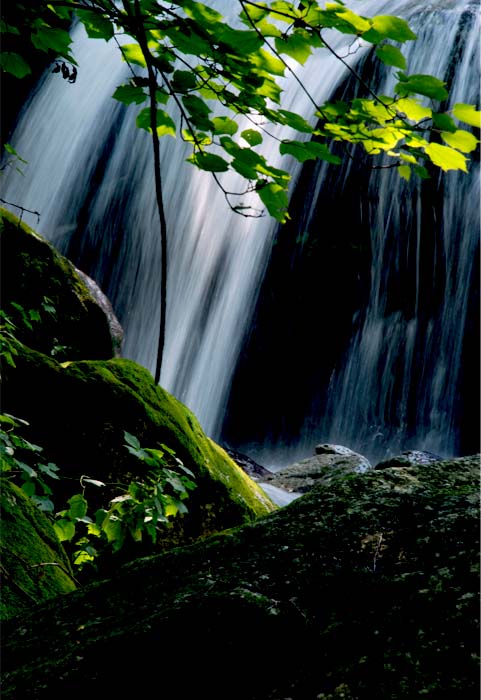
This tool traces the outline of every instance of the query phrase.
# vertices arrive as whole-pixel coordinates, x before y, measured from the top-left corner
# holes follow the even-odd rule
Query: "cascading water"
[[[296,220],[279,233],[259,302],[253,331],[234,382],[224,437],[233,444],[243,444],[264,463],[284,463],[311,452],[316,441],[346,444],[375,460],[404,449],[423,449],[445,455],[479,450],[479,164],[474,153],[469,175],[452,173],[424,182],[403,182],[394,172],[366,171],[364,164],[347,161],[336,175],[325,163],[310,169],[292,197]],[[476,67],[479,63],[479,9],[472,3],[459,1],[416,10],[414,5],[404,7],[419,38],[413,45],[405,47],[410,73],[432,73],[449,82],[452,102],[479,103]],[[379,95],[393,92],[393,72],[370,81]],[[239,421],[250,396],[256,396],[247,430]],[[337,97],[354,94],[357,85],[346,81]],[[373,78],[373,64],[364,64],[364,75]]]
[[[110,98],[127,73],[114,46],[87,39],[79,27],[74,30],[74,51],[80,66],[78,82],[73,86],[46,74],[23,112],[10,143],[29,162],[25,177],[10,175],[1,197],[41,213],[40,225],[32,224],[100,284],[110,298],[126,332],[123,354],[153,369],[157,339],[160,255],[149,138],[134,127],[135,107],[124,108]],[[196,412],[206,432],[217,438],[221,429],[233,373],[242,343],[250,324],[257,293],[268,259],[275,227],[269,219],[245,219],[231,212],[211,177],[183,163],[188,151],[169,137],[162,142],[162,169],[169,232],[169,255],[167,337],[161,383]],[[467,312],[462,292],[469,270],[448,279],[445,297],[456,299],[462,310],[445,304],[431,323],[419,320],[420,298],[415,301],[417,311],[404,322],[396,311],[386,315],[386,301],[382,299],[384,259],[382,231],[395,229],[394,207],[385,209],[381,202],[412,201],[414,193],[381,174],[379,181],[370,180],[379,222],[373,240],[372,298],[343,369],[334,372],[328,406],[314,394],[307,410],[316,429],[304,429],[297,437],[299,444],[329,437],[356,447],[364,425],[375,425],[378,414],[387,425],[386,405],[397,406],[396,422],[402,422],[402,413],[411,401],[409,384],[413,376],[410,365],[433,375],[433,388],[423,388],[419,395],[422,434],[447,432],[445,451],[452,449],[454,427],[439,421],[435,411],[449,411],[459,384],[459,352],[452,333],[462,336],[462,322],[453,328],[454,319]],[[330,56],[320,56],[303,74],[303,80],[319,102],[328,99],[345,72]],[[459,257],[459,240],[473,254],[460,227],[450,225],[463,210],[459,192],[475,185],[456,176],[444,185],[446,194],[455,190],[457,199],[449,195],[443,210],[443,230],[452,234],[445,255]],[[409,15],[418,3],[402,1],[388,2],[365,2],[361,11],[367,15],[382,12]],[[286,107],[308,115],[309,103],[295,81],[286,81]],[[433,336],[441,330],[435,344],[443,348],[443,360],[431,367],[432,355],[419,353],[419,332]],[[397,390],[388,381],[399,363],[403,364],[400,401],[385,398]],[[460,16],[458,10],[469,2],[444,2],[451,32]],[[387,330],[407,347],[401,354],[382,348]],[[434,33],[443,33],[443,46],[447,46],[446,27],[438,23],[443,13],[434,12],[428,22]],[[422,71],[440,75],[439,64],[429,68],[416,42],[412,56],[422,63]],[[362,368],[365,384],[360,391],[348,387],[356,375],[355,365]],[[460,72],[454,89],[456,101],[474,101],[463,90]],[[326,169],[320,168],[314,192],[321,191]],[[232,2],[211,3],[227,14],[232,12]],[[345,405],[356,392],[359,398],[349,415]],[[264,153],[274,165],[284,165],[272,151]],[[374,369],[369,376],[367,371],[364,357],[371,358]],[[317,405],[322,405],[326,420],[321,424]],[[367,391],[377,396],[363,405]],[[423,232],[418,228],[416,241],[419,248]],[[385,215],[390,217],[390,225],[382,224]],[[295,177],[298,169],[288,161]],[[412,219],[422,218],[419,208]],[[386,364],[384,377],[378,366]],[[242,417],[248,426],[248,410]],[[462,59],[467,66],[468,49]],[[288,419],[283,428],[289,433]]]

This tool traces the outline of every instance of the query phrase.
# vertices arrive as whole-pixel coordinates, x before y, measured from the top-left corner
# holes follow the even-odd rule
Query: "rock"
[[[5,209],[0,209],[1,269],[2,310],[16,325],[15,336],[30,346],[59,360],[90,359],[108,359],[118,354],[121,337],[121,328],[110,305],[95,283],[79,271],[48,242]]]
[[[113,349],[113,355],[119,358],[123,339],[123,330],[116,316],[112,306],[108,298],[102,291],[95,281],[82,271],[75,267],[76,272],[88,288],[94,300],[103,311],[106,317],[109,326]]]
[[[1,512],[1,530],[2,536],[0,545],[2,581],[2,595],[0,601],[0,617],[3,619],[17,615],[32,607],[36,603],[73,591],[76,587],[68,559],[54,532],[51,522],[18,487],[3,477],[0,490]]]
[[[375,465],[375,469],[379,470],[387,468],[402,467],[419,464],[426,464],[443,459],[438,455],[424,451],[411,450],[402,452],[401,454],[383,461]]]
[[[369,461],[364,457],[343,446],[331,445],[318,445],[316,449],[316,455],[302,460],[265,477],[263,481],[276,487],[285,489],[289,492],[306,493],[319,483],[327,484],[334,477],[344,474],[361,472],[365,471],[371,467]]]
[[[258,480],[263,477],[271,475],[272,472],[256,462],[249,456],[238,452],[230,448],[226,447],[226,451],[229,455],[249,476],[255,480]]]
[[[123,696],[127,682],[133,682],[138,695],[152,694],[153,677],[163,693],[184,700],[203,697],[213,700],[323,700],[388,698],[402,700],[425,697],[435,700],[476,700],[479,696],[479,629],[479,456],[401,468],[336,475],[327,486],[319,484],[310,493],[262,520],[161,555],[139,560],[123,568],[115,578],[50,602],[3,626],[3,700],[87,697],[95,687],[95,695]],[[257,662],[246,665],[246,654]]]
[[[276,507],[254,481],[232,461],[223,449],[206,437],[194,415],[182,404],[155,383],[149,372],[131,360],[121,359],[60,363],[11,339],[11,347],[15,349],[15,367],[5,364],[2,397],[3,411],[27,421],[30,425],[21,430],[22,436],[43,447],[43,458],[57,465],[63,478],[56,490],[57,509],[72,495],[82,490],[78,479],[83,475],[111,484],[119,482],[124,483],[134,474],[141,476],[149,467],[132,457],[125,447],[124,430],[136,436],[143,447],[158,448],[165,443],[194,475],[198,487],[192,492],[188,502],[189,514],[183,518],[177,517],[157,546],[170,547],[192,541],[199,537],[243,523],[272,511]],[[102,500],[108,497],[93,486],[86,497],[99,507],[107,505]],[[147,553],[139,545],[132,554]]]

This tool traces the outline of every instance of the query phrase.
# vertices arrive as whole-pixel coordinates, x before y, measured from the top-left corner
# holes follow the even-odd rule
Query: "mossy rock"
[[[45,605],[4,627],[3,698],[84,698],[94,687],[97,694],[121,694],[130,678],[139,694],[151,694],[153,682],[161,693],[185,700],[207,697],[211,700],[291,700],[378,699],[478,700],[479,605],[479,456],[412,467],[340,476],[266,518],[186,547],[129,564],[113,579]]]
[[[37,603],[72,591],[76,588],[67,556],[56,536],[50,521],[17,486],[5,479],[1,479],[0,490],[1,510],[1,541],[0,545],[2,581],[2,593],[0,601],[0,615],[2,619],[20,614]]]
[[[194,473],[197,486],[187,502],[189,514],[175,520],[157,546],[171,546],[190,542],[199,537],[244,523],[272,511],[275,507],[259,486],[230,459],[223,449],[205,436],[196,418],[185,406],[156,384],[148,371],[133,361],[125,359],[60,363],[13,340],[15,367],[4,365],[3,411],[28,421],[30,427],[22,430],[22,435],[44,449],[44,457],[58,466],[63,479],[55,491],[56,506],[59,510],[69,496],[81,490],[78,479],[83,475],[111,484],[116,482],[127,483],[132,476],[142,476],[148,469],[144,463],[131,456],[125,446],[124,431],[136,436],[143,447],[158,448],[163,444],[172,449],[185,466]],[[85,495],[93,506],[107,505],[108,495],[91,486]],[[145,553],[142,548],[135,546],[136,555]]]
[[[113,357],[118,352],[117,340],[111,333],[108,317],[75,267],[41,236],[5,209],[0,209],[1,279],[2,308],[15,324],[15,335],[29,346],[49,355],[54,354],[57,359],[107,359]],[[27,318],[27,325],[21,312],[15,305],[21,306]]]

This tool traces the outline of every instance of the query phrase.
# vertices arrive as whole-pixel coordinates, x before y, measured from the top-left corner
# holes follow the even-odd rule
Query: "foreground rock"
[[[293,464],[272,474],[264,475],[261,479],[261,483],[276,487],[290,492],[299,494],[306,493],[319,484],[329,484],[333,478],[350,473],[364,472],[371,467],[369,461],[364,457],[346,447],[337,445],[324,444],[316,446],[316,454]]]
[[[122,330],[108,301],[95,282],[79,271],[48,242],[5,209],[0,209],[1,277],[2,310],[15,323],[15,336],[31,347],[61,360],[88,359],[108,359],[118,355],[122,338]]]
[[[177,550],[130,564],[113,580],[64,596],[4,625],[3,700],[22,698],[85,698],[93,694],[124,697],[126,685],[134,685],[137,696],[150,696],[153,692],[186,700],[285,700],[383,699],[479,700],[478,648],[479,530],[479,457],[338,476],[278,512],[252,524]]]
[[[0,547],[2,580],[2,593],[0,601],[0,618],[10,617],[31,608],[34,603],[53,598],[61,594],[73,591],[76,587],[68,559],[61,545],[58,541],[50,521],[19,488],[5,479],[0,479],[0,497],[2,518]]]

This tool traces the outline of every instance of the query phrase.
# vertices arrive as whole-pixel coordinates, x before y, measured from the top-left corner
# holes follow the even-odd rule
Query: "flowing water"
[[[147,134],[135,128],[136,107],[123,107],[110,98],[115,88],[129,75],[115,45],[87,39],[81,27],[73,29],[74,52],[80,66],[78,80],[74,86],[47,72],[25,107],[10,143],[28,162],[24,177],[11,173],[1,192],[2,198],[41,213],[39,225],[34,217],[28,221],[99,283],[111,300],[126,333],[123,354],[153,370],[157,343],[160,253],[152,169],[151,145]],[[400,446],[403,442],[403,413],[412,402],[409,390],[417,370],[421,443],[435,450],[442,435],[444,452],[455,448],[457,395],[463,331],[467,313],[465,287],[476,263],[472,239],[475,229],[476,201],[466,215],[476,181],[456,176],[445,178],[440,227],[444,233],[442,261],[445,267],[443,301],[431,319],[420,313],[420,298],[410,316],[386,309],[386,278],[403,252],[403,238],[399,235],[399,252],[388,251],[386,241],[403,230],[400,201],[413,202],[410,218],[422,220],[414,189],[385,174],[371,178],[373,235],[371,295],[367,311],[360,315],[347,358],[333,373],[329,397],[321,418],[313,407],[311,416],[299,442],[300,446],[320,437],[355,446],[393,421]],[[162,143],[162,173],[169,231],[168,307],[166,347],[161,383],[194,411],[208,434],[219,437],[238,354],[250,325],[260,283],[266,268],[276,227],[269,218],[245,219],[231,212],[212,178],[185,163],[187,147],[167,136]],[[413,48],[411,71],[444,74],[463,8],[471,4],[461,0],[433,4],[433,12],[417,15],[422,35],[421,48]],[[304,82],[319,102],[329,97],[346,72],[328,56],[320,56],[302,72]],[[457,101],[472,102],[468,77],[472,71],[472,52],[466,42],[456,73],[454,92]],[[364,2],[362,13],[411,14],[420,4],[398,0],[394,2]],[[309,102],[294,80],[286,80],[285,108],[308,114]],[[280,159],[273,148],[262,151],[274,165],[290,168],[295,180],[300,170],[288,159]],[[233,4],[219,1],[210,4],[231,13]],[[410,245],[420,246],[421,225]],[[322,189],[323,167],[314,188]],[[236,187],[235,178],[230,176],[226,184]]]

